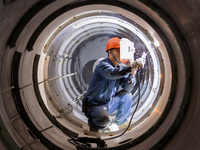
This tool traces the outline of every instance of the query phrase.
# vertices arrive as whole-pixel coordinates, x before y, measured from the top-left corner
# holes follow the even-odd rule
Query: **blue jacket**
[[[118,90],[120,90],[120,86],[121,88],[121,90],[125,90],[129,92],[131,92],[132,89],[136,82],[135,80],[135,76],[131,76],[130,74],[131,70],[131,67],[123,67],[118,65],[116,68],[109,58],[107,58],[103,60],[99,62],[99,63],[96,67],[93,75],[87,92],[85,96],[88,98],[88,101],[90,105],[98,105],[107,104],[109,100],[111,100],[115,95]],[[133,83],[129,84],[129,82],[131,79]]]

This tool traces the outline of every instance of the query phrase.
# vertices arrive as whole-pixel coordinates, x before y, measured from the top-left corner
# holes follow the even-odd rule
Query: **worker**
[[[106,49],[107,54],[108,52],[108,57],[104,59],[98,63],[95,69],[89,85],[87,92],[83,101],[83,111],[88,119],[88,123],[89,125],[90,131],[100,131],[106,128],[113,123],[114,123],[120,126],[127,122],[127,118],[129,117],[131,109],[132,100],[132,96],[131,92],[136,82],[135,76],[134,76],[138,66],[143,67],[145,63],[138,62],[129,66],[119,66],[120,60],[120,39],[117,37],[113,37],[107,42]],[[114,122],[110,116],[116,109],[117,111]]]

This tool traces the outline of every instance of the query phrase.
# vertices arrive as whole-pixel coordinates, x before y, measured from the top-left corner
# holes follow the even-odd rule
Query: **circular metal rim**
[[[150,14],[147,12],[150,11],[148,7],[144,6],[141,4],[136,3],[135,7],[136,7],[141,10],[145,13],[149,15],[152,20],[154,20],[162,30],[166,36],[166,37],[169,41],[170,45],[174,46],[175,52],[178,55],[175,55],[175,64],[177,63],[178,68],[177,69],[177,79],[185,79],[186,74],[185,76],[187,70],[189,70],[188,67],[185,66],[185,61],[187,64],[188,60],[182,55],[186,55],[184,53],[185,48],[180,46],[182,42],[181,41],[178,36],[173,34],[172,30],[174,30],[170,27],[166,27],[165,25],[166,25],[164,21],[163,23],[163,20],[156,15],[155,16],[150,13]],[[184,100],[180,102],[184,102],[187,101],[187,95],[185,94],[184,93],[186,89],[185,86],[187,84],[188,80],[183,83],[180,84],[178,81],[177,85],[178,88],[181,87],[180,90],[178,90],[179,95],[174,99],[174,103],[178,104],[177,103],[177,101],[181,99],[181,100],[184,99]],[[21,46],[18,50],[18,51],[22,51],[21,50],[20,48],[25,48],[25,45],[27,40],[24,41],[26,42],[22,45],[21,44],[18,46]],[[133,2],[129,2],[131,3],[129,4],[134,6],[135,3]],[[180,105],[173,106],[176,108],[177,106],[179,109],[181,104],[179,103]],[[171,125],[173,124],[173,120],[170,124]],[[153,141],[151,145],[155,144],[155,141],[153,144]],[[34,48],[37,48],[37,46],[34,46]],[[19,39],[19,41],[21,37],[23,39],[21,36]],[[39,43],[40,46],[39,47],[42,45]],[[179,113],[179,111],[175,113]],[[161,22],[159,22],[160,20],[161,19]],[[19,70],[22,71],[23,69]],[[176,68],[176,66],[173,67]],[[182,92],[180,91],[181,89],[182,91]],[[166,117],[169,118],[169,116]],[[174,40],[169,40],[172,39]],[[38,44],[37,41],[36,43]],[[145,143],[144,141],[143,144]],[[186,99],[185,97],[186,95]],[[158,130],[157,132],[159,132]],[[167,130],[166,132],[168,132]],[[148,143],[147,145],[149,145]],[[172,97],[173,99],[173,96]]]
[[[99,7],[99,6],[98,5],[98,7]],[[87,6],[87,8],[88,8],[88,7]],[[169,64],[169,66],[170,66],[170,65]]]
[[[66,53],[66,52],[60,52],[60,47],[63,47],[63,49],[70,49],[70,51],[72,51],[72,48],[67,48],[61,45],[59,45],[58,48],[56,48],[55,46],[52,45],[53,48],[52,48],[52,51],[53,49],[58,49],[59,50],[59,53]],[[57,65],[56,65],[56,68],[59,68],[57,66],[59,66],[60,63],[60,57],[57,58],[59,59],[59,62],[57,61]],[[73,84],[71,84],[71,83],[74,83],[70,81],[71,83],[68,83],[68,87],[70,85],[70,87],[73,87]],[[65,81],[64,83],[65,83],[65,86],[67,82],[69,82],[69,81],[67,81],[68,80],[68,78],[67,79],[64,79]],[[54,57],[52,58],[53,59],[53,63],[52,64],[55,63],[55,58]],[[58,89],[59,88],[59,83],[57,83],[57,85],[58,87],[54,89]],[[60,82],[61,85],[63,81],[62,80],[57,81]],[[156,76],[156,74],[154,74],[155,78],[159,78]],[[70,36],[71,39],[74,39],[75,38]],[[156,88],[154,87],[155,85],[153,84],[152,88]],[[64,45],[69,45],[62,42]],[[68,72],[71,72],[71,70],[68,69]],[[60,90],[56,90],[57,92],[54,93],[59,93],[58,91]],[[71,91],[67,91],[63,93],[66,93],[67,92],[67,93]],[[81,41],[79,39],[77,39],[77,36],[76,38],[78,41]],[[71,62],[71,64],[74,64],[75,62]],[[145,110],[145,108],[141,108],[142,110]],[[66,36],[63,36],[66,39],[67,38]],[[55,73],[59,72],[59,71],[55,71]],[[52,42],[52,43],[57,43],[57,42]],[[59,94],[59,95],[62,95],[62,93]],[[73,43],[69,41],[69,43]],[[49,51],[51,51],[51,47]],[[53,75],[49,75],[49,76],[53,76]],[[157,91],[155,90],[153,93]],[[152,105],[152,104],[148,104],[148,105]],[[64,98],[65,100],[67,97]],[[104,12],[104,14],[107,14]],[[85,15],[88,16],[88,14]],[[82,32],[85,32],[85,31],[82,31]],[[157,51],[157,54],[159,51]],[[137,112],[137,114],[140,114]],[[74,50],[75,48],[73,48]],[[159,71],[160,69],[158,69]],[[142,86],[141,88],[143,88]],[[144,89],[143,91],[145,91]],[[141,116],[143,116],[142,114]],[[116,13],[115,16],[116,16]],[[102,17],[105,18],[105,17]],[[70,61],[71,61],[71,58]],[[53,66],[53,65],[50,65]],[[51,85],[54,86],[54,85]],[[145,103],[142,103],[145,104]],[[91,22],[91,20],[90,21]],[[74,89],[74,90],[76,90]],[[58,100],[58,101],[60,101]],[[65,104],[63,103],[63,104]],[[147,106],[147,107],[149,107]],[[82,116],[82,117],[84,117]],[[113,14],[112,14],[113,15]],[[78,15],[77,15],[78,16]],[[79,18],[79,17],[78,17]],[[87,20],[88,20],[88,19]],[[99,20],[99,19],[98,19]],[[78,24],[78,23],[77,23]],[[81,27],[82,28],[82,27]],[[64,40],[65,41],[65,40]],[[79,42],[80,43],[80,42]],[[73,45],[72,46],[73,46]],[[54,52],[55,53],[55,52]],[[72,54],[71,55],[72,55]],[[68,55],[69,56],[69,55]],[[155,60],[154,60],[155,61]],[[161,61],[160,62],[161,62]],[[67,63],[67,62],[66,62]],[[155,63],[156,64],[156,63]],[[62,65],[62,64],[61,64]],[[55,65],[54,66],[55,66]],[[68,66],[69,66],[69,65]],[[66,72],[66,71],[65,71]],[[159,84],[159,83],[158,83]],[[53,89],[52,89],[53,90]],[[150,90],[151,91],[151,90]],[[75,92],[75,91],[74,91]],[[72,96],[72,95],[71,96]],[[142,97],[142,96],[141,96]],[[154,102],[155,103],[155,102]],[[62,105],[62,104],[61,105]],[[140,109],[140,108],[139,108]],[[141,111],[140,111],[141,112]]]

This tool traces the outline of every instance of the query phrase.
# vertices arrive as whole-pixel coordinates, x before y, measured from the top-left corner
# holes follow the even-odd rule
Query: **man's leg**
[[[131,108],[132,101],[132,97],[131,93],[129,93],[125,91],[121,90],[123,91],[118,92],[112,101],[109,102],[107,106],[109,114],[113,113],[116,109],[117,111],[117,113],[115,118],[115,122],[117,125],[121,125],[126,122],[128,117],[129,117]]]
[[[103,129],[108,126],[111,122],[111,119],[108,112],[107,111],[106,107],[102,106],[92,106],[92,107],[88,109],[86,115],[88,118],[89,119],[88,122],[91,127],[95,129]]]

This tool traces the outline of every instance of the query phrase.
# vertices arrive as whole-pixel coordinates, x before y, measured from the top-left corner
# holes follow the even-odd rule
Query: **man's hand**
[[[138,68],[138,64],[135,60],[132,64],[131,62],[131,74],[132,76],[135,75],[136,72]]]
[[[135,75],[136,72],[138,68],[144,68],[144,64],[146,63],[146,55],[143,51],[143,54],[141,58],[137,58],[134,62],[131,63],[131,69],[132,67],[131,71],[131,75]]]
[[[146,55],[144,51],[143,54],[141,58],[136,59],[136,61],[138,64],[140,68],[144,68],[144,64],[146,63]]]
[[[142,58],[138,58],[137,60],[136,58],[137,67],[144,68],[144,65],[146,61]]]

